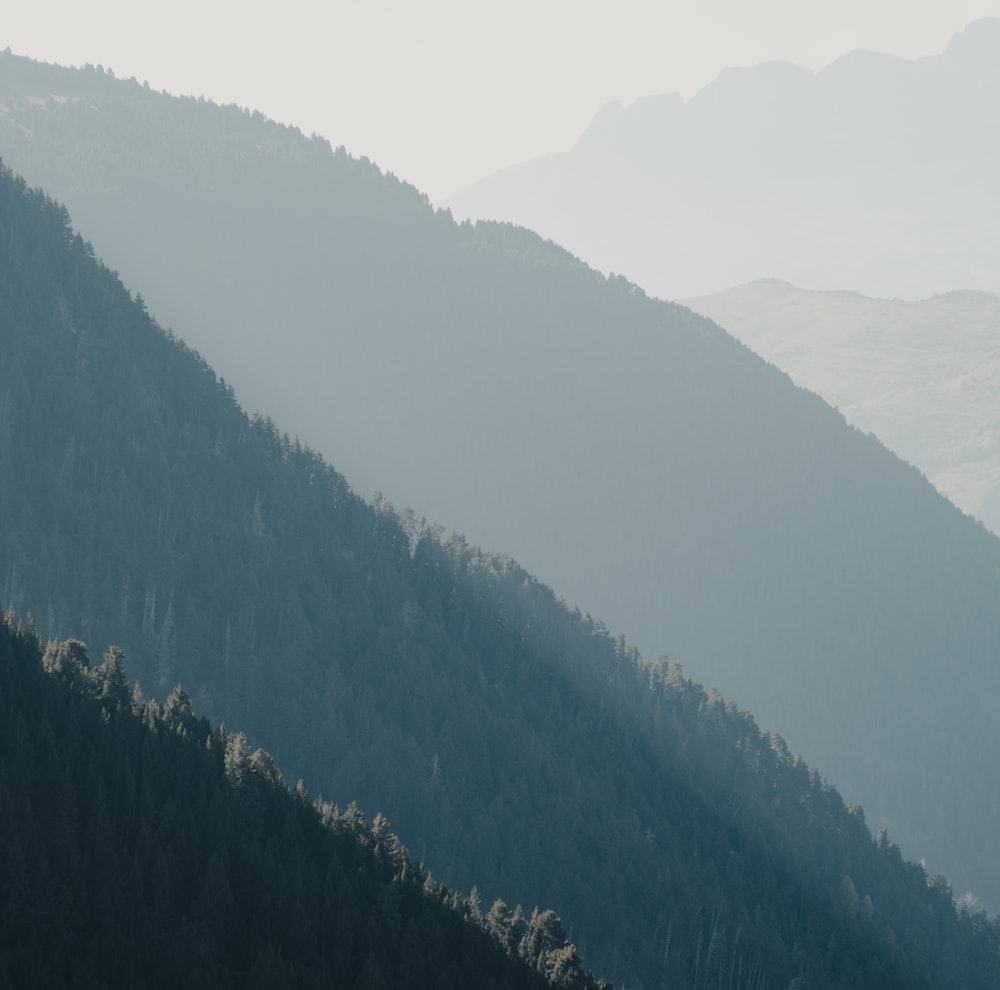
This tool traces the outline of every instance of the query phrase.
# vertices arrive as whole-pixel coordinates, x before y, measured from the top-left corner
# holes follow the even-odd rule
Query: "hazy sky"
[[[938,53],[971,19],[1000,15],[1000,0],[632,0],[505,0],[487,5],[476,0],[359,0],[258,2],[254,0],[89,0],[37,0],[7,5],[0,23],[0,48],[62,64],[96,63],[160,89],[249,106],[367,156],[435,197],[443,197],[506,164],[570,147],[599,107],[613,98],[627,103],[644,94],[676,91],[688,98],[725,68],[779,58],[817,69],[853,48],[864,47],[911,57]]]

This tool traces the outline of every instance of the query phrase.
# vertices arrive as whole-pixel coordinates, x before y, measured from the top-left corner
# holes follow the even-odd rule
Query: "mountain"
[[[941,492],[996,533],[1000,531],[1000,412],[996,400],[1000,383],[997,343],[1000,338],[1000,296],[971,291],[948,293],[917,302],[868,298],[858,293],[803,290],[776,280],[762,280],[715,294],[684,301],[687,306],[719,323],[753,350],[788,373],[798,383],[821,394],[861,430],[874,433],[893,451],[922,470]]]
[[[990,824],[1000,812],[990,757],[1000,685],[995,659],[1000,641],[1000,542],[951,506],[915,471],[709,321],[680,306],[654,301],[623,278],[606,279],[530,232],[502,224],[456,224],[413,189],[325,144],[238,108],[173,98],[92,70],[67,70],[0,56],[0,148],[71,204],[78,222],[155,313],[220,370],[248,408],[267,410],[292,436],[280,458],[316,473],[305,446],[326,452],[354,485],[416,509],[403,543],[419,542],[421,515],[444,520],[471,544],[501,548],[568,601],[630,637],[650,659],[667,652],[696,678],[746,706],[899,838],[904,848],[991,904],[1000,904],[1000,876]],[[84,636],[101,651],[128,626],[127,653],[141,663],[134,636],[155,654],[157,689],[170,687],[179,631],[199,629],[188,662],[207,649],[248,657],[259,687],[275,677],[269,661],[295,629],[312,656],[326,640],[352,652],[343,627],[316,632],[314,614],[332,599],[364,616],[419,608],[422,592],[375,610],[355,598],[373,569],[370,545],[345,534],[372,532],[380,516],[351,500],[314,581],[301,579],[302,556],[319,552],[309,537],[278,561],[262,551],[281,530],[270,518],[283,481],[260,468],[241,476],[239,501],[191,516],[168,466],[183,457],[221,487],[231,445],[268,442],[274,423],[244,427],[235,406],[207,428],[178,410],[168,428],[191,441],[135,474],[143,503],[127,510],[166,571],[137,568],[120,533],[114,571],[93,576],[124,621],[99,620],[79,598],[72,608],[41,579],[36,549],[8,530],[0,595],[33,604],[48,631]],[[28,342],[7,345],[5,420],[42,399],[62,411],[58,425],[36,426],[35,445],[60,449],[58,469],[105,501],[108,468],[136,437],[105,430],[107,398],[95,384],[90,400],[92,436],[79,430],[81,402],[53,370],[36,386],[22,365]],[[281,709],[263,689],[260,732],[280,760],[287,726],[299,728],[299,700]],[[220,550],[248,527],[265,542],[240,570]],[[210,718],[232,684],[205,678],[195,699]],[[221,388],[212,376],[182,389],[196,410]],[[156,372],[146,417],[181,386]],[[83,507],[67,494],[60,504],[83,534],[93,532]],[[219,561],[198,566],[182,538],[219,551]],[[346,764],[357,800],[383,792]],[[210,623],[199,603],[217,599],[224,584],[226,606]],[[336,747],[317,758],[315,779],[329,779]],[[88,352],[86,335],[61,367],[65,376]],[[7,233],[10,265],[21,264],[16,229]],[[87,571],[102,543],[95,536],[78,565]],[[260,598],[261,568],[279,585]],[[250,726],[251,691],[235,720]],[[323,483],[348,496],[341,475]],[[413,754],[414,781],[428,771]],[[561,908],[558,895],[529,898]],[[31,460],[8,477],[39,470]]]
[[[560,935],[560,922],[551,912],[537,911],[519,923],[522,951],[507,954],[496,910],[486,917],[474,902],[442,887],[410,859],[382,818],[369,825],[353,805],[344,812],[325,802],[312,804],[301,780],[292,794],[284,788],[273,760],[264,750],[250,751],[245,735],[212,728],[194,713],[188,695],[178,686],[161,706],[129,688],[116,650],[95,668],[80,641],[51,642],[43,649],[34,632],[9,615],[0,619],[0,741],[3,814],[0,818],[0,986],[7,987],[309,987],[557,987],[597,990],[597,983],[580,971],[575,950]]]
[[[22,929],[24,902],[62,912],[56,929],[35,929],[71,948],[86,937],[88,958],[102,957],[117,931],[87,934],[55,881],[97,901],[97,920],[110,916],[126,870],[107,866],[109,834],[132,841],[137,810],[130,781],[138,772],[141,803],[158,850],[152,878],[142,879],[151,851],[141,825],[126,879],[135,893],[171,892],[180,945],[227,929],[215,892],[225,906],[226,857],[214,868],[208,840],[231,819],[210,793],[227,767],[259,839],[261,803],[274,796],[263,889],[278,876],[319,878],[307,860],[296,860],[298,831],[317,836],[315,820],[270,788],[282,767],[339,803],[381,810],[371,826],[322,812],[377,852],[387,815],[416,857],[457,888],[471,891],[459,914],[475,914],[479,896],[492,905],[485,925],[513,957],[525,955],[568,976],[572,959],[559,916],[588,964],[630,986],[995,987],[1000,969],[1000,925],[967,899],[957,906],[947,879],[905,859],[884,829],[873,839],[861,808],[845,806],[840,794],[749,714],[686,678],[677,663],[647,663],[599,623],[562,604],[511,559],[489,554],[394,510],[383,499],[369,506],[319,456],[239,410],[230,388],[180,342],[162,329],[71,228],[66,208],[0,173],[0,546],[6,597],[32,611],[49,645],[41,665],[93,700],[49,716],[25,712],[4,684],[1,757],[5,937]],[[267,918],[273,906],[283,928],[310,956],[311,897],[239,906],[240,917]],[[19,678],[36,679],[40,652],[30,620],[22,630],[10,615],[0,637],[4,676],[11,642]],[[103,642],[121,645],[129,668],[160,698],[159,707],[128,703],[122,650],[108,645],[105,663],[89,673],[87,658]],[[152,780],[145,776],[155,742],[138,739],[132,711],[160,736],[193,736],[191,750],[175,738]],[[396,917],[391,876],[407,872],[388,837],[381,883],[385,922]],[[230,959],[235,968],[272,964],[262,936]],[[18,940],[2,960],[16,976],[22,963],[36,966],[48,956],[29,952],[27,964]],[[529,920],[496,901],[549,904]],[[50,866],[25,882],[24,854]],[[194,710],[245,730],[211,730]],[[196,846],[168,855],[181,836],[197,836]],[[80,629],[91,643],[51,642]],[[148,907],[131,919],[148,938]]]
[[[526,225],[564,245],[598,268],[627,275],[655,295],[671,299],[707,294],[767,276],[812,288],[848,288],[878,296],[912,298],[971,288],[1000,293],[1000,247],[994,234],[1000,215],[992,178],[1000,169],[1000,132],[995,125],[995,108],[1000,97],[1000,19],[988,18],[970,23],[940,55],[911,60],[867,51],[853,51],[816,73],[781,61],[726,71],[686,103],[675,94],[645,97],[626,108],[615,102],[603,108],[572,150],[502,170],[445,201],[457,217],[500,219]]]

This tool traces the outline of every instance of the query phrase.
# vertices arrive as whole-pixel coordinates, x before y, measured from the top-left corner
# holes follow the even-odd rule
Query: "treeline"
[[[369,824],[353,804],[344,811],[325,801],[312,802],[301,780],[290,793],[269,754],[249,746],[245,735],[215,728],[196,715],[184,688],[176,687],[161,706],[127,683],[120,650],[112,650],[94,667],[81,641],[51,641],[43,648],[35,633],[9,614],[0,620],[0,987],[262,987],[526,987],[595,988],[553,911],[509,912],[499,902],[485,915],[477,901],[448,890],[412,860],[381,816]]]

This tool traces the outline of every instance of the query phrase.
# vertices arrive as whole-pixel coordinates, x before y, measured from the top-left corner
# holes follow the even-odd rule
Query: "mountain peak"
[[[575,147],[580,149],[605,147],[612,144],[629,144],[636,140],[656,139],[673,130],[679,121],[685,105],[682,97],[675,92],[640,97],[626,107],[619,101],[610,101],[599,110],[579,139]]]
[[[702,88],[690,101],[689,106],[702,106],[724,101],[735,100],[741,104],[794,93],[802,87],[811,87],[816,75],[809,69],[786,60],[771,60],[744,67],[731,67],[723,70],[714,81]]]
[[[960,64],[969,63],[995,73],[1000,73],[1000,17],[985,17],[969,23],[965,29],[955,34],[945,51],[944,56],[950,60],[957,60]]]

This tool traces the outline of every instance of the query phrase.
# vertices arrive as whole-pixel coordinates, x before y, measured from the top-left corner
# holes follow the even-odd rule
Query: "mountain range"
[[[62,206],[3,170],[0,175],[0,554],[10,610],[0,624],[0,979],[7,985],[318,985],[334,977],[354,986],[538,985],[537,970],[558,987],[587,986],[572,939],[588,962],[629,986],[991,987],[997,985],[1000,924],[966,900],[956,905],[947,879],[905,859],[884,829],[873,839],[862,812],[736,705],[686,679],[676,663],[648,664],[600,624],[569,609],[508,558],[491,555],[387,505],[358,500],[335,470],[264,417],[247,418],[227,385],[192,351],[154,322],[141,298],[98,262]],[[412,861],[379,813],[369,827],[353,804],[339,812],[330,794],[393,814],[415,857]],[[554,910],[510,911],[499,897],[537,892],[566,919],[569,937]],[[328,797],[311,806],[303,779],[288,795],[279,768],[302,774]],[[417,860],[470,892],[467,897],[443,889]],[[244,732],[211,725],[196,712],[207,709]],[[162,702],[127,684],[125,664]],[[97,668],[89,661],[102,641],[111,644]],[[65,636],[81,629],[91,646]]]
[[[282,700],[270,661],[295,629],[303,656],[315,656],[327,639],[345,656],[367,641],[343,616],[419,616],[423,591],[374,607],[357,597],[380,555],[343,534],[375,532],[388,517],[349,500],[316,577],[301,577],[302,558],[320,550],[300,527],[299,550],[282,540],[280,562],[262,550],[287,524],[271,517],[283,481],[263,467],[245,470],[237,502],[192,513],[169,466],[186,456],[220,488],[233,483],[223,468],[233,444],[270,443],[278,421],[289,436],[281,454],[306,476],[327,477],[302,450],[319,449],[345,473],[323,482],[348,500],[352,485],[384,492],[373,504],[414,507],[398,543],[419,543],[424,515],[454,527],[456,546],[495,546],[519,561],[519,569],[499,568],[509,608],[530,574],[607,628],[627,635],[649,659],[668,653],[697,680],[737,700],[865,809],[875,827],[888,824],[905,851],[991,904],[1000,903],[1000,866],[991,854],[998,803],[991,752],[1000,687],[995,660],[1000,642],[1000,541],[952,506],[915,470],[713,324],[682,307],[653,300],[625,278],[606,278],[531,232],[500,223],[458,224],[414,190],[371,165],[246,110],[160,94],[93,69],[69,70],[0,54],[0,142],[5,158],[70,205],[75,221],[148,307],[227,377],[184,386],[191,413],[171,413],[173,436],[199,438],[125,474],[143,488],[141,503],[124,508],[162,571],[133,562],[122,535],[115,567],[70,590],[60,592],[23,533],[26,526],[57,536],[60,514],[14,490],[18,512],[5,523],[1,595],[45,615],[45,633],[84,636],[98,652],[119,637],[143,678],[164,690],[203,655],[242,656],[257,685],[234,712],[282,761],[300,728],[300,694]],[[77,409],[48,378],[31,379],[24,357],[7,345],[5,422],[30,401],[61,409],[60,428],[35,426],[35,445],[58,449],[56,475],[92,487],[95,508],[107,509],[108,464],[141,441],[100,428],[82,434]],[[295,742],[315,780],[341,779],[351,796],[397,817],[379,782],[335,756],[348,722],[332,721],[322,743]],[[205,433],[196,410],[221,387],[273,418],[242,426],[236,404]],[[67,493],[60,504],[92,542],[76,563],[89,574],[107,552],[86,506]],[[444,744],[430,735],[403,763],[418,782]],[[263,548],[238,567],[220,549],[248,528]],[[221,715],[217,680],[200,676],[191,693],[209,718]],[[147,416],[181,387],[168,377],[149,389]],[[315,617],[329,601],[342,601],[330,630]],[[64,368],[89,359],[83,334]],[[74,322],[57,300],[53,314],[72,335]],[[93,424],[108,420],[95,383]],[[115,622],[92,605],[116,600]],[[560,896],[540,893],[533,900],[561,909]],[[264,594],[261,574],[287,583]],[[466,889],[473,871],[445,878]],[[336,696],[334,676],[314,703]],[[196,547],[219,555],[196,566]],[[296,527],[308,526],[303,492]],[[448,845],[445,832],[420,840]],[[205,610],[226,588],[225,605]],[[136,421],[132,408],[111,417]],[[223,520],[216,533],[202,517]]]
[[[770,278],[712,295],[685,300],[686,305],[718,322],[757,353],[789,374],[798,384],[818,392],[862,431],[871,432],[902,458],[918,467],[945,496],[996,533],[1000,530],[1000,366],[996,352],[1000,334],[1000,297],[977,291],[952,292],[915,302],[870,298],[854,292],[807,291]]]
[[[912,60],[869,51],[852,51],[816,73],[783,61],[729,69],[685,103],[678,94],[648,95],[625,107],[616,102],[602,108],[572,150],[503,169],[444,201],[458,218],[502,219],[525,225],[553,239],[603,271],[624,274],[654,295],[672,299],[713,293],[763,277],[774,277],[812,289],[849,289],[876,296],[920,299],[936,293],[969,289],[1000,293],[1000,243],[995,235],[1000,217],[993,177],[1000,171],[1000,140],[995,111],[1000,99],[1000,18],[987,18],[970,23],[941,54]]]

